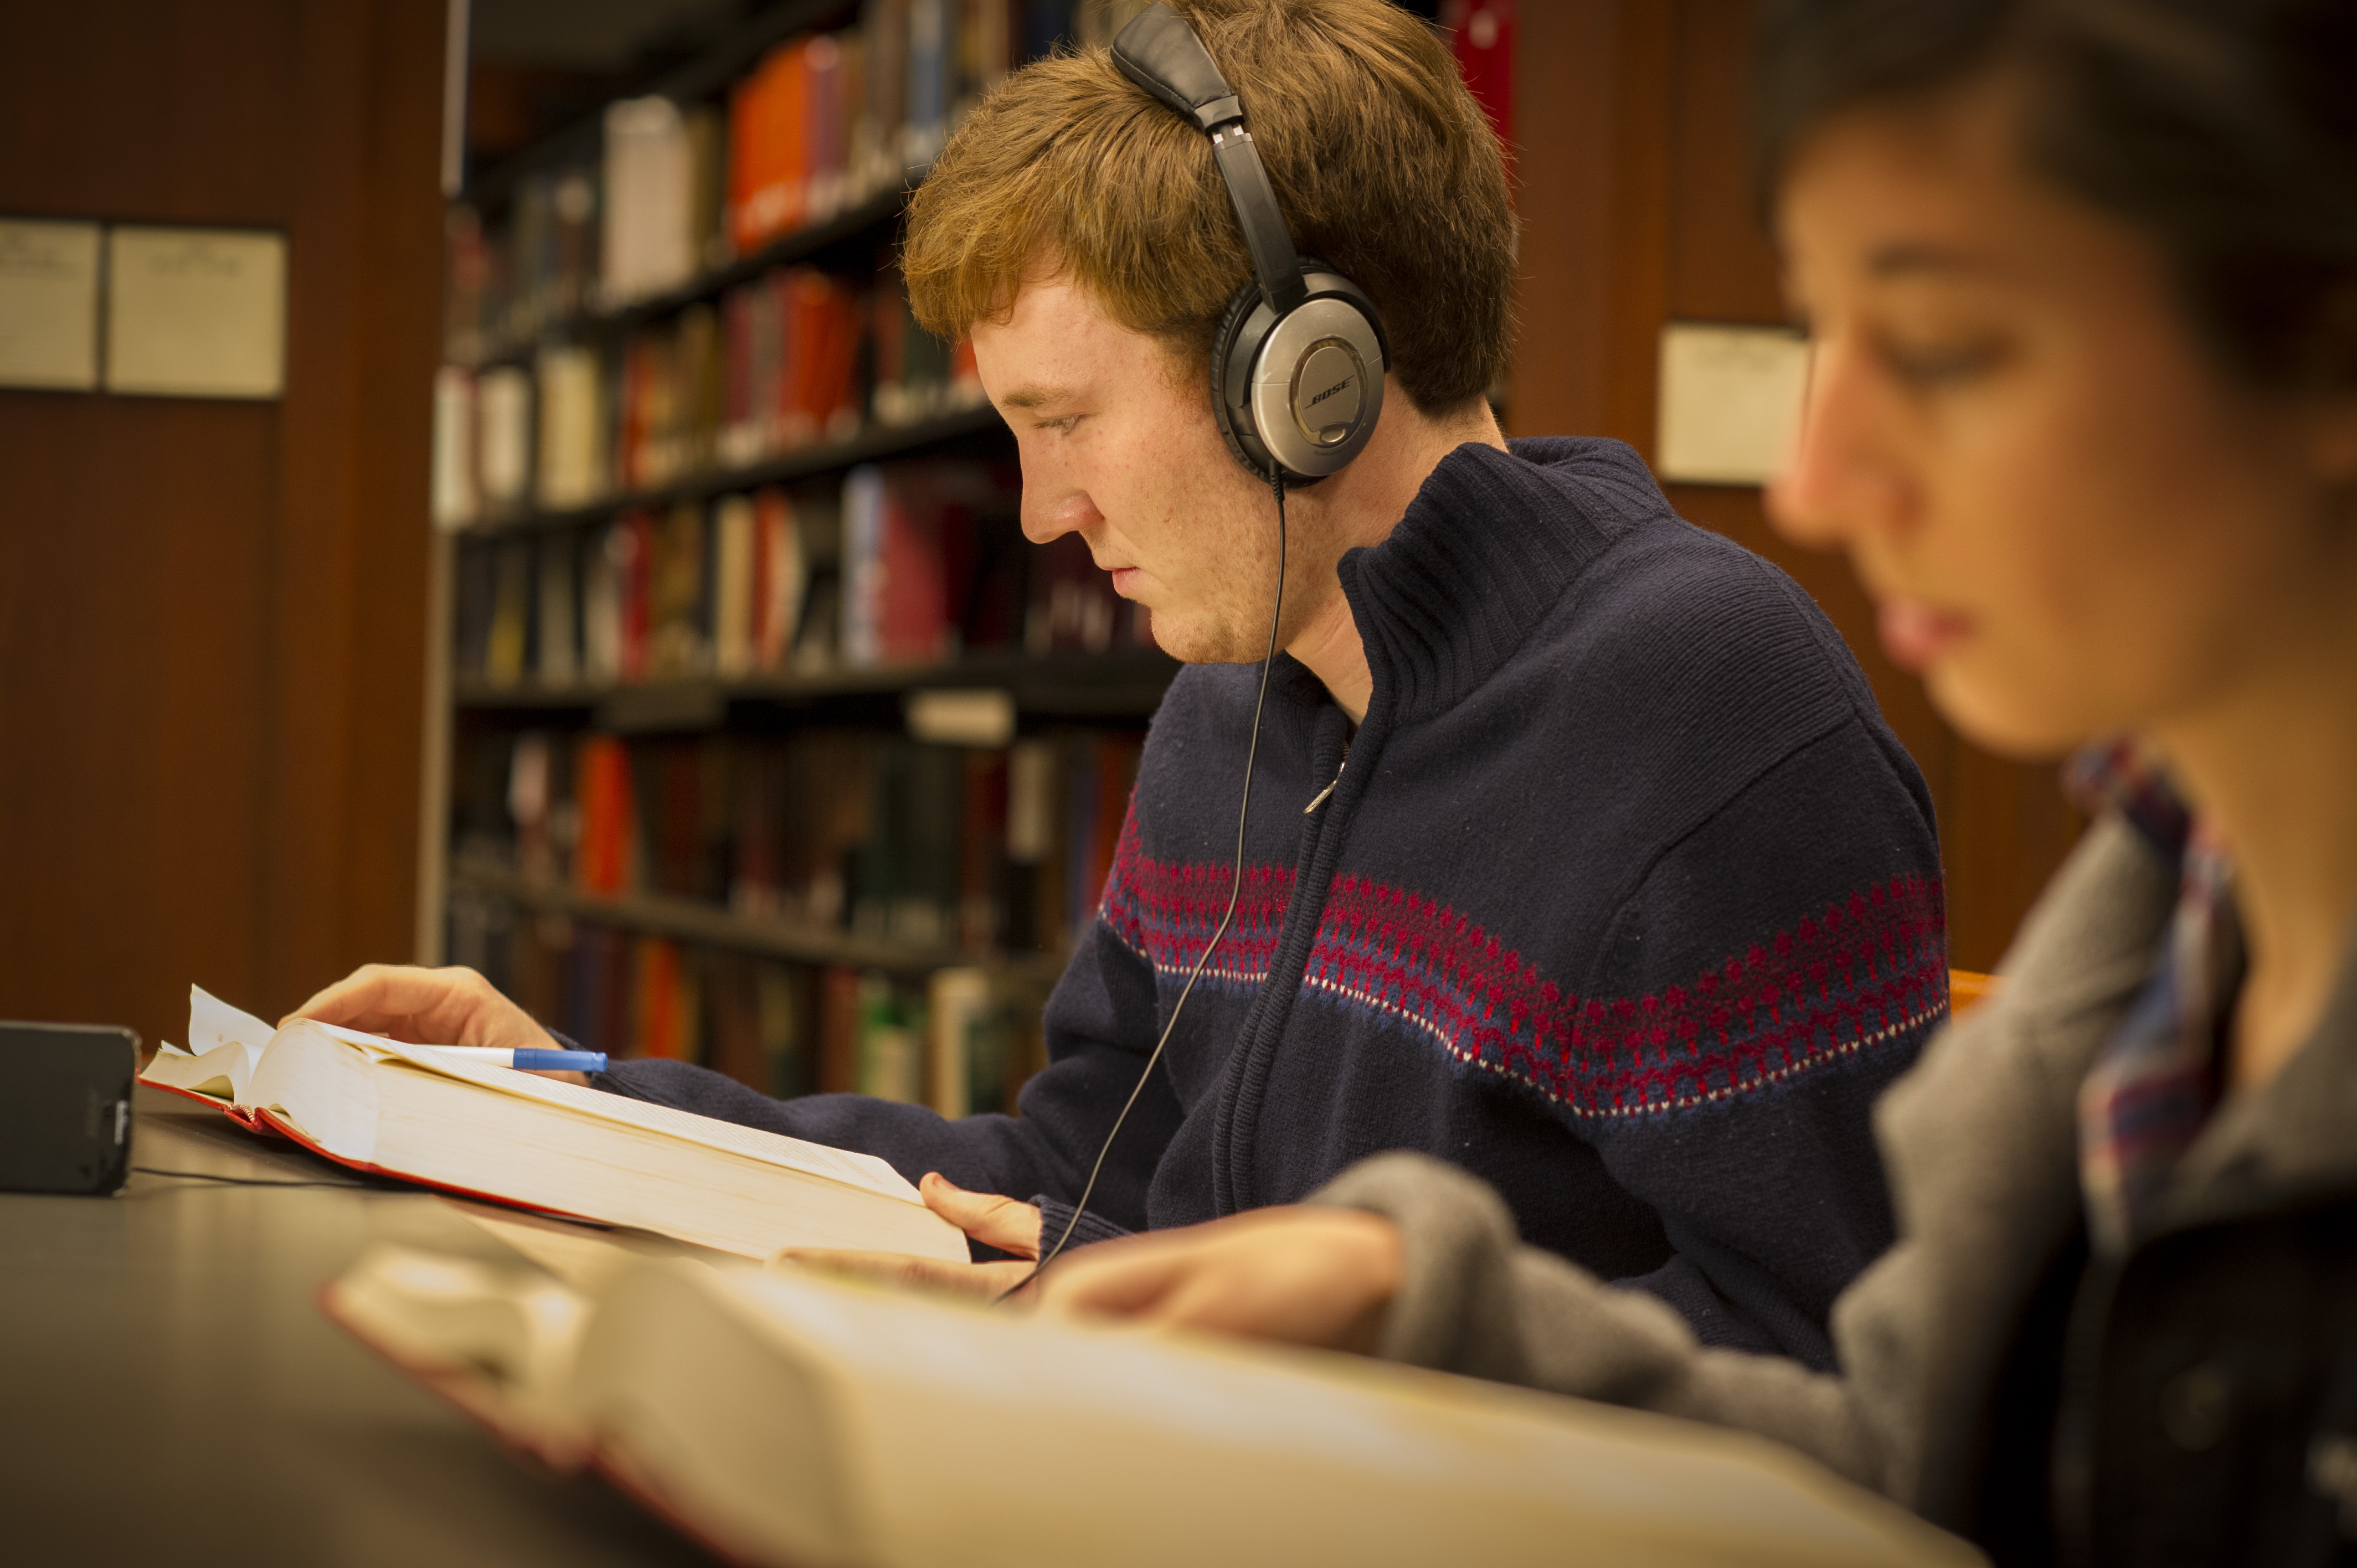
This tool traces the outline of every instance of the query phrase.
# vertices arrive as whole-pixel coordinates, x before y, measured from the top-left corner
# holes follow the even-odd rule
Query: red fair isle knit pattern
[[[1687,1109],[1757,1090],[1924,1030],[1946,1013],[1947,998],[1943,907],[1937,882],[1908,877],[1860,892],[1688,983],[1643,997],[1585,998],[1568,993],[1472,920],[1436,900],[1358,877],[1339,876],[1329,892],[1302,983],[1315,996],[1422,1033],[1457,1059],[1532,1087],[1576,1119],[1607,1121]],[[1232,867],[1157,862],[1143,854],[1133,824],[1125,832],[1101,910],[1112,931],[1162,974],[1187,973],[1226,908]],[[1203,978],[1239,990],[1265,979],[1295,878],[1283,867],[1248,866],[1232,926]]]

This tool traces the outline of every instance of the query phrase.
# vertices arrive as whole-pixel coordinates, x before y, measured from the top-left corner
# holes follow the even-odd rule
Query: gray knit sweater
[[[1654,1298],[1609,1286],[1554,1256],[1519,1245],[1505,1206],[1477,1180],[1422,1155],[1385,1155],[1358,1164],[1314,1198],[1389,1215],[1404,1229],[1407,1273],[1390,1313],[1381,1353],[1391,1359],[1748,1429],[1790,1444],[1901,1502],[1938,1513],[1944,1499],[1928,1496],[1967,1442],[2024,1302],[2078,1220],[2075,1100],[2081,1079],[2151,972],[2177,897],[2176,871],[2121,819],[2096,822],[2031,913],[2004,966],[1999,995],[1945,1029],[1877,1107],[1876,1131],[1896,1207],[1900,1240],[1837,1299],[1831,1318],[1839,1371],[1818,1375],[1788,1359],[1699,1347],[1681,1318]],[[2347,961],[2318,1034],[2270,1084],[2226,1101],[2174,1171],[2160,1213],[2172,1220],[2264,1210],[2357,1174],[2357,961]]]

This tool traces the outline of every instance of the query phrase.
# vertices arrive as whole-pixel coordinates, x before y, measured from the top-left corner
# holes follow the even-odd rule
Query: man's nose
[[[1085,531],[1102,521],[1102,515],[1085,490],[1047,487],[1035,482],[1031,475],[1026,474],[1020,516],[1023,532],[1033,543],[1045,544],[1067,533]]]

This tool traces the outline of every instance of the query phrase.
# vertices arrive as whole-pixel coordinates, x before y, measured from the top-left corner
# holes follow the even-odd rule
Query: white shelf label
[[[109,392],[196,397],[274,398],[284,389],[286,267],[286,238],[270,231],[115,226],[108,233],[108,298],[105,383]]]
[[[1782,466],[1796,434],[1808,373],[1809,348],[1804,336],[1788,328],[1672,322],[1664,326],[1660,341],[1656,472],[1663,481],[1733,485],[1763,485]]]
[[[100,229],[96,223],[0,220],[0,386],[88,391],[96,387]]]

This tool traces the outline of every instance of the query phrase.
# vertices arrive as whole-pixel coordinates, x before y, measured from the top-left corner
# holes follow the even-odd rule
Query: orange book
[[[859,977],[856,971],[836,966],[824,971],[821,986],[820,1007],[818,1092],[851,1092],[857,1088],[857,1050],[859,1028]]]
[[[854,385],[857,358],[857,325],[854,305],[840,284],[814,268],[798,267],[784,274],[780,283],[780,324],[785,343],[779,385],[778,425],[783,444],[791,448],[830,437],[841,439],[856,432],[859,412]]]
[[[767,671],[784,669],[794,639],[805,587],[806,569],[800,535],[791,503],[782,490],[769,489],[757,493],[754,503],[751,638],[755,667]]]
[[[747,254],[802,223],[806,208],[808,182],[807,54],[810,39],[798,39],[773,49],[737,90],[732,99],[729,221],[731,237],[738,255]]]
[[[683,1059],[688,1054],[683,1035],[683,999],[679,950],[671,941],[648,936],[640,940],[637,953],[639,973],[636,993],[639,1054],[645,1057]]]

